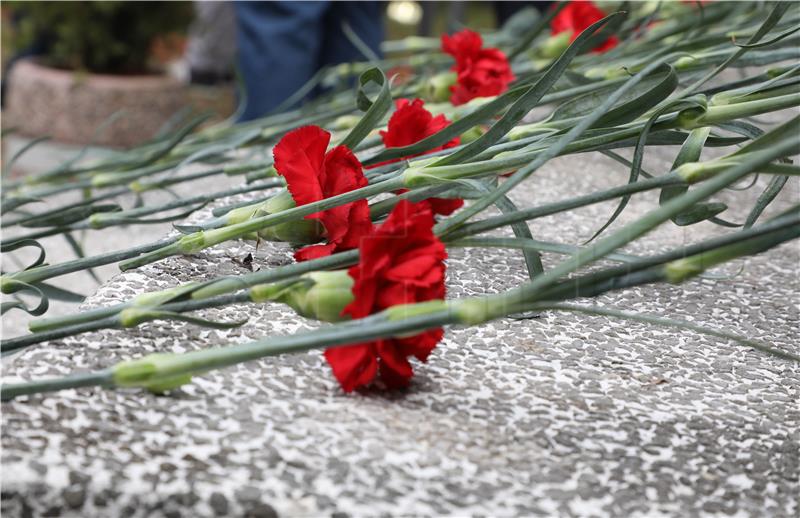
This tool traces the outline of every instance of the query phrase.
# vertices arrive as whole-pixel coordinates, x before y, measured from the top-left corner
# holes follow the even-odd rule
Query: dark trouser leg
[[[309,80],[321,65],[319,59],[323,33],[322,20],[325,13],[330,7],[330,2],[280,1],[264,2],[236,2],[238,60],[247,93],[246,106],[240,120],[249,120],[263,116],[290,96]]]

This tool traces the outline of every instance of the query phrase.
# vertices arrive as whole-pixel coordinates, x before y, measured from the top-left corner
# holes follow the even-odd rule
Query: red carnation
[[[383,223],[369,238],[362,240],[360,247],[360,263],[348,271],[354,280],[353,293],[355,298],[342,312],[354,318],[361,318],[399,304],[412,303],[444,298],[445,292],[444,278],[445,270],[444,260],[447,256],[444,245],[433,233],[433,214],[427,202],[412,203],[402,199]],[[406,387],[414,373],[408,359],[411,355],[424,362],[443,336],[443,330],[439,328],[410,337],[383,339],[372,342],[327,349],[324,355],[346,393],[371,382],[378,373],[388,388]]]
[[[424,107],[424,101],[420,99],[408,100],[399,98],[396,102],[396,110],[388,122],[386,131],[379,131],[386,148],[407,146],[418,142],[442,130],[452,123],[442,114],[434,116]],[[449,215],[463,205],[463,199],[429,198],[429,202],[435,214]],[[418,156],[428,153],[457,146],[460,142],[460,137],[457,136],[441,146],[435,147],[424,153],[420,153],[379,163],[372,167],[383,165]]]
[[[438,132],[448,126],[451,122],[442,113],[434,117],[424,106],[424,101],[416,98],[412,102],[407,99],[397,99],[396,104],[396,109],[387,125],[387,131],[379,131],[385,147],[401,147],[413,144]],[[433,148],[427,152],[436,151],[457,146],[460,141],[458,136],[443,145]],[[422,155],[421,153],[404,158]],[[398,161],[402,159],[394,159]]]
[[[551,33],[554,35],[567,31],[571,31],[570,42],[574,41],[582,31],[586,29],[591,25],[605,17],[605,13],[601,10],[591,1],[571,1],[555,16],[551,22]],[[599,45],[594,48],[591,52],[601,53],[609,50],[617,45],[619,41],[617,37],[612,35]]]
[[[515,78],[507,59],[503,52],[495,48],[482,48],[482,39],[479,34],[467,28],[451,36],[444,34],[441,38],[443,51],[453,56],[456,62],[452,69],[457,72],[457,84],[450,87],[452,94],[450,100],[453,105],[463,104],[477,97],[485,97],[498,95],[507,90],[508,86]]]
[[[316,126],[305,126],[287,133],[275,147],[273,151],[275,168],[286,180],[288,189],[297,206],[301,206],[363,187],[367,185],[360,162],[348,148],[340,145],[326,152],[330,139],[330,133]],[[306,219],[319,219],[326,231],[328,244],[308,246],[294,253],[296,260],[303,261],[329,255],[337,251],[357,248],[361,237],[371,233],[372,227],[367,200],[361,200],[306,216]]]

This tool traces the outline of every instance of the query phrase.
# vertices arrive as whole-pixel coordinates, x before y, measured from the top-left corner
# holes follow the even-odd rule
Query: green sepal
[[[303,275],[299,278],[287,281],[253,286],[250,290],[250,297],[253,302],[275,301],[284,303],[291,307],[301,316],[327,322],[337,322],[350,319],[342,314],[343,309],[354,300],[352,289],[354,281],[346,270],[311,272]]]
[[[179,387],[190,382],[192,378],[192,373],[182,372],[185,368],[183,360],[180,355],[165,353],[157,353],[149,355],[137,360],[132,360],[119,363],[111,368],[113,384],[120,388],[141,387],[155,393],[162,393]]]

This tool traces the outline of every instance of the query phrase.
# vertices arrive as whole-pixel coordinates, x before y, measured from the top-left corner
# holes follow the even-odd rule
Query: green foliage
[[[82,1],[68,2],[49,1],[45,2],[9,2],[7,5],[17,23],[13,44],[20,50],[36,42],[45,44],[45,63],[54,67],[102,73],[129,74],[142,73],[148,71],[148,60],[155,38],[185,29],[191,20],[192,13],[191,2],[170,2]]]

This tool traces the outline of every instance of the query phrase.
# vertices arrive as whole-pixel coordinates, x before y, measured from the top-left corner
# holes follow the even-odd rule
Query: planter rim
[[[124,75],[104,74],[89,72],[80,72],[73,70],[60,69],[44,65],[34,58],[24,58],[14,64],[11,73],[21,71],[37,75],[46,80],[71,84],[78,83],[89,83],[108,88],[138,89],[143,88],[163,88],[167,86],[182,87],[187,86],[177,79],[164,73]]]

